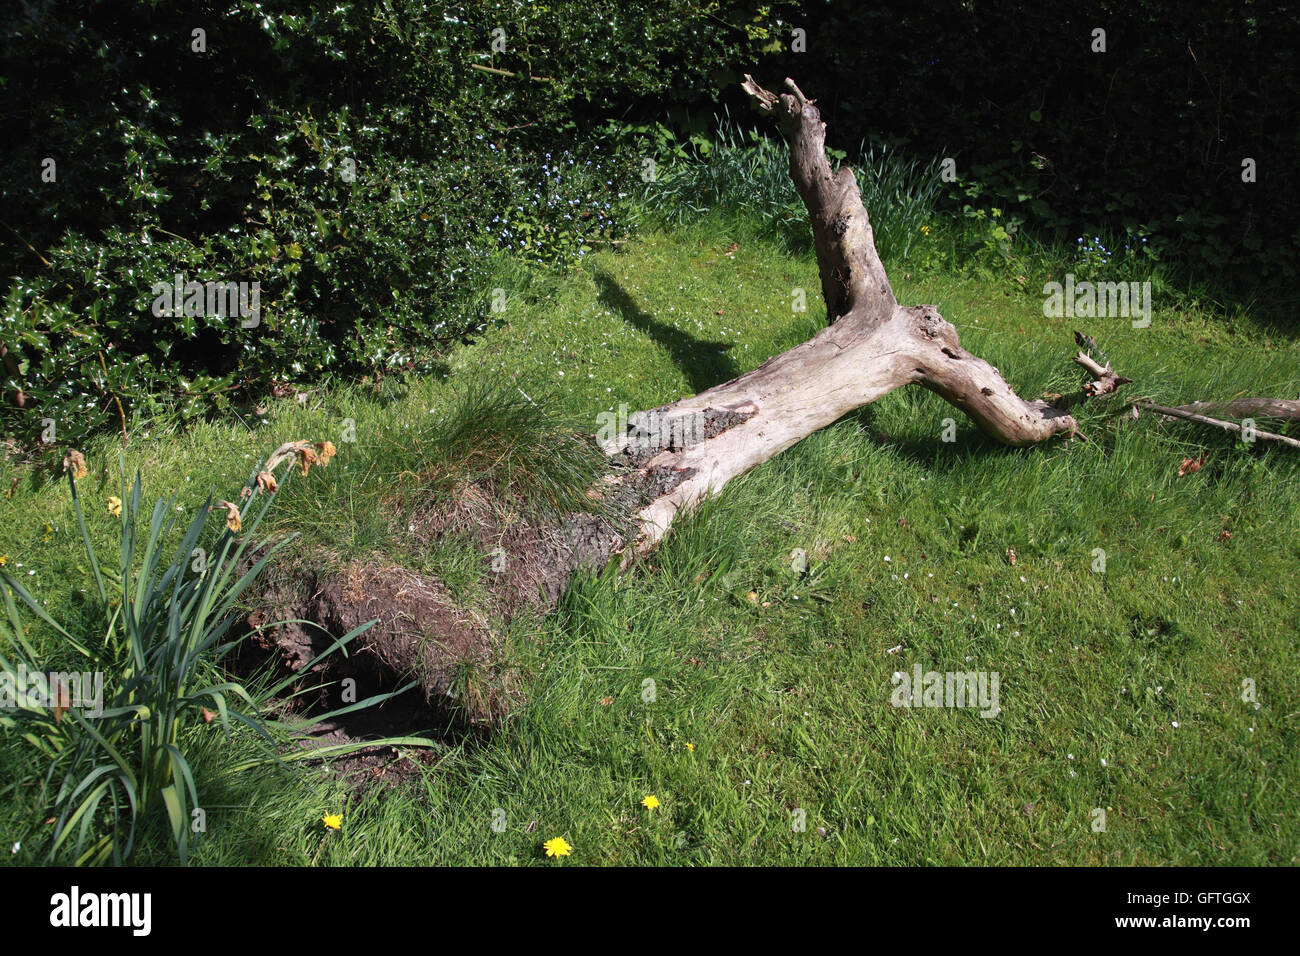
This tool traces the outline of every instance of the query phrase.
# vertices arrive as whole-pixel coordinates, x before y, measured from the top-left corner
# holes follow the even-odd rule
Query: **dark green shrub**
[[[737,10],[725,21],[706,0],[516,3],[487,0],[435,5],[395,0],[380,5],[240,0],[230,3],[80,2],[7,8],[0,30],[5,92],[0,118],[13,137],[0,165],[7,237],[2,256],[3,431],[13,436],[74,441],[91,428],[127,426],[135,416],[208,414],[273,383],[427,370],[439,352],[489,322],[494,255],[502,252],[561,267],[597,244],[625,234],[633,161],[593,149],[589,133],[613,116],[714,99],[730,65],[756,56],[775,17],[762,6]],[[228,314],[154,315],[155,286],[179,276],[186,282],[258,282],[260,321],[253,327]]]

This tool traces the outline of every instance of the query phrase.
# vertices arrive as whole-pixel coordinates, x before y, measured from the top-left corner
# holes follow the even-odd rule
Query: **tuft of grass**
[[[449,497],[456,488],[465,483],[483,482],[503,498],[517,498],[534,508],[552,513],[592,507],[586,492],[602,472],[603,457],[595,445],[567,428],[547,395],[539,395],[536,400],[512,382],[499,378],[473,376],[454,388],[445,413],[424,430],[417,444],[423,492],[439,499]]]

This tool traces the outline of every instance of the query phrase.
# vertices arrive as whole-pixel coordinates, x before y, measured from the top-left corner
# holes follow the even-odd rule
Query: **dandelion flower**
[[[693,752],[695,748],[694,744],[691,742],[686,742],[685,745],[688,750]]]
[[[326,814],[321,819],[325,827],[334,830],[340,829],[342,818],[342,814]]]
[[[653,795],[647,795],[641,802],[642,805],[649,810],[652,810],[656,808],[660,805],[658,799]]]
[[[543,844],[545,852],[548,857],[558,857],[571,855],[572,849],[571,845],[561,837],[558,837],[550,839]]]
[[[8,558],[7,554],[0,554],[0,567],[4,567],[8,562]]]
[[[109,496],[107,500],[107,510],[112,516],[120,517],[122,509],[122,503],[119,497],[113,496]]]

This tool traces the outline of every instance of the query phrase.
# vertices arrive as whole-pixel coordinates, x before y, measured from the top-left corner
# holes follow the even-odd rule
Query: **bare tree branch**
[[[1226,421],[1187,411],[1183,408],[1163,406],[1144,401],[1138,401],[1131,404],[1136,408],[1142,408],[1158,414],[1183,419],[1201,424],[1220,428],[1228,432],[1241,433],[1245,430],[1240,423]],[[1300,448],[1300,440],[1254,428],[1253,433],[1257,438],[1281,443],[1296,448]]]

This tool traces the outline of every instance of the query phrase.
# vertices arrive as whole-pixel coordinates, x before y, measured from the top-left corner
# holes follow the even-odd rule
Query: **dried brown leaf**
[[[78,480],[83,479],[88,476],[88,471],[85,459],[82,453],[74,449],[69,449],[65,455],[63,462],[63,470],[66,472],[71,471],[73,478]]]
[[[241,518],[239,508],[236,504],[223,500],[218,502],[216,507],[224,508],[226,512],[226,523],[229,530],[234,533],[240,532],[242,528]]]

